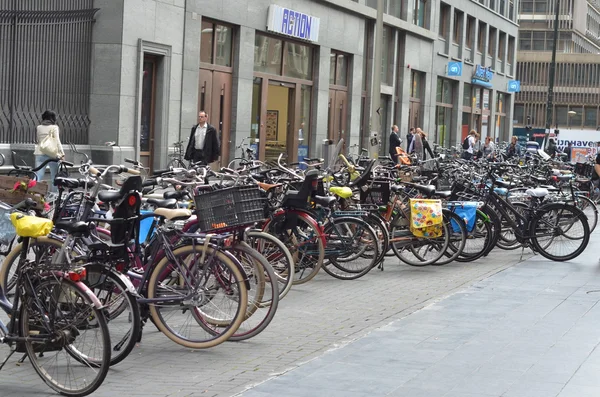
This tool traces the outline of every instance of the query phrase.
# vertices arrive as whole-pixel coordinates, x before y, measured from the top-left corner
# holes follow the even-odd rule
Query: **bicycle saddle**
[[[436,189],[434,185],[421,185],[408,182],[405,182],[405,185],[415,189],[429,197],[430,196],[435,193]]]
[[[147,200],[147,203],[150,204],[154,205],[159,208],[176,208],[177,206],[177,200],[172,198],[163,200],[151,198]]]
[[[549,191],[547,189],[543,188],[536,188],[534,189],[530,189],[526,190],[526,194],[533,197],[540,197],[538,198],[545,197],[547,194],[548,196]]]
[[[313,198],[314,202],[319,205],[323,207],[330,207],[336,202],[336,198],[332,196],[321,196],[315,195]]]
[[[54,224],[56,229],[63,230],[70,234],[77,235],[87,235],[90,233],[90,229],[94,227],[90,222],[76,221],[78,222],[63,221],[59,221]]]
[[[185,220],[189,218],[192,214],[191,210],[183,209],[175,209],[159,208],[154,211],[154,215],[163,217],[169,220]]]
[[[98,193],[98,198],[100,201],[108,203],[117,201],[123,197],[123,194],[119,191],[102,191]]]
[[[172,199],[180,200],[186,197],[189,197],[189,193],[186,191],[168,191],[170,192],[166,192],[162,195],[165,200]]]

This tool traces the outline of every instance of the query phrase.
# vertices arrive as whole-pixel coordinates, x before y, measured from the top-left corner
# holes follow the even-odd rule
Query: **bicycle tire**
[[[141,334],[141,322],[139,306],[136,299],[127,289],[125,283],[104,264],[89,263],[84,265],[87,272],[85,283],[100,300],[105,308],[105,312],[111,341],[111,366],[118,364],[128,356],[134,348]]]
[[[589,227],[585,214],[580,210],[572,205],[561,203],[552,203],[542,206],[536,213],[535,217],[532,219],[529,230],[531,242],[535,251],[539,253],[546,258],[555,261],[564,261],[573,259],[580,255],[588,245],[590,236]],[[549,252],[549,248],[556,248],[559,241],[554,237],[562,237],[553,235],[556,233],[566,236],[569,241],[581,241],[578,247],[570,253],[563,255],[556,255]],[[581,223],[581,236],[579,239],[572,236],[576,230],[573,227],[576,222]],[[562,224],[568,227],[566,231],[571,235],[569,237],[565,231],[558,232],[559,224],[561,217],[566,220]],[[547,243],[541,244],[540,239],[547,236],[549,228],[552,228],[552,237]],[[556,215],[556,225],[551,224],[552,219],[543,219],[547,214],[550,218],[554,212]],[[564,212],[571,212],[570,216],[564,216]]]
[[[597,225],[598,221],[598,209],[596,205],[593,200],[586,196],[582,195],[578,195],[575,201],[575,206],[579,209],[587,216],[590,233],[594,231]],[[568,203],[571,204],[570,200]]]
[[[293,283],[294,267],[294,260],[288,248],[276,237],[268,233],[263,232],[259,230],[250,230],[246,232],[245,240],[249,245],[260,253],[266,259],[273,269],[278,282],[279,296],[279,300],[283,299],[291,289]]]
[[[327,255],[328,262],[322,267],[325,272],[335,278],[346,280],[358,279],[368,273],[378,262],[379,252],[376,232],[373,229],[367,222],[360,218],[346,217],[337,217],[325,226],[324,233],[329,239],[327,246],[326,251],[335,249],[336,240],[349,240],[355,243],[362,241],[367,242],[372,248],[360,249],[361,254],[360,257],[349,261],[343,260],[345,256],[349,256],[344,252]],[[351,236],[340,236],[345,230],[354,234]],[[348,227],[342,228],[340,224],[351,224],[354,223],[354,228]],[[364,256],[367,251],[372,252],[367,259]],[[350,266],[358,264],[357,268]],[[333,249],[330,245],[334,245]]]
[[[448,225],[442,221],[442,236],[435,238],[415,238],[408,230],[408,219],[405,225],[394,225],[395,221],[392,222],[391,237],[392,240],[397,237],[403,237],[412,238],[403,243],[401,242],[391,242],[391,247],[398,258],[403,262],[412,266],[425,266],[430,265],[438,261],[445,253],[448,248],[450,239]],[[420,254],[423,248],[428,246],[437,247],[437,253],[428,259],[424,259],[424,255]]]
[[[249,280],[256,280],[264,285],[258,286],[261,294],[254,294],[251,287],[248,292],[248,303],[249,307],[246,313],[245,319],[240,325],[236,331],[229,339],[231,341],[240,341],[249,339],[259,334],[266,329],[273,319],[277,311],[279,299],[278,284],[277,278],[273,269],[269,263],[261,254],[246,243],[242,242],[235,244],[231,249],[239,254],[235,256],[240,260]],[[250,259],[250,261],[243,260]]]
[[[272,234],[285,244],[294,259],[294,272],[293,285],[297,285],[305,283],[314,278],[319,271],[323,264],[325,256],[325,245],[322,238],[322,233],[317,223],[314,219],[308,219],[309,215],[302,213],[288,212],[275,215],[270,221],[265,224],[263,231]]]
[[[103,382],[107,374],[110,364],[110,338],[107,324],[101,309],[95,307],[92,300],[87,293],[74,283],[65,279],[48,278],[35,286],[36,297],[28,297],[27,301],[22,305],[19,319],[21,335],[28,335],[32,332],[39,334],[47,329],[46,325],[33,323],[44,317],[49,318],[53,328],[63,327],[50,331],[57,334],[57,339],[66,340],[71,343],[64,346],[43,342],[43,347],[31,339],[24,342],[25,349],[34,369],[49,387],[61,394],[73,397],[85,396],[94,392]],[[58,365],[59,355],[66,358],[64,366],[69,367],[75,361],[79,363],[84,370],[88,370],[84,376],[76,376],[73,369],[69,370],[64,382],[57,379],[60,366]],[[94,346],[91,350],[93,356],[84,355],[80,345],[74,346],[77,341],[89,341],[93,336],[88,337],[88,332],[97,335],[102,347]],[[76,381],[89,379],[90,383],[83,386],[73,386]],[[56,370],[50,371],[45,368],[46,362],[50,365],[56,364]],[[38,304],[46,304],[41,309]],[[77,335],[71,332],[75,328]],[[69,290],[65,291],[66,286]]]
[[[176,158],[174,159],[173,159],[167,164],[167,168],[184,168],[188,169],[187,168],[186,164],[180,159]]]
[[[208,308],[200,308],[191,301],[182,311],[182,315],[189,311],[196,323],[199,323],[199,334],[186,336],[182,335],[176,328],[177,324],[167,324],[162,308],[178,308],[183,307],[183,303],[174,305],[167,302],[160,304],[153,303],[149,304],[150,313],[157,328],[173,341],[187,348],[200,349],[213,347],[224,342],[234,334],[244,319],[248,302],[248,295],[245,281],[246,277],[232,260],[225,254],[210,246],[198,245],[185,245],[173,250],[174,258],[191,255],[207,258],[211,260],[208,264],[201,264],[205,271],[204,290],[211,279],[208,270],[212,271],[219,275],[219,279],[209,286],[213,288],[214,295],[210,297],[205,291],[203,306],[214,303],[215,298],[219,298],[223,301],[234,303],[233,308],[226,313],[220,309],[216,312],[227,318],[209,318],[217,314],[206,312]],[[168,269],[171,264],[168,258],[164,257],[153,269],[148,284],[148,298],[177,299],[188,294],[185,290],[178,291],[174,288],[170,294],[165,297],[159,297],[160,287],[167,291],[168,284],[163,281],[168,277],[175,277],[175,280],[183,280],[182,275],[172,275],[175,269]],[[198,266],[194,266],[195,262],[191,265],[185,264],[186,275],[200,270]],[[223,286],[221,282],[226,283],[227,293],[218,296]]]
[[[443,209],[444,222],[449,223],[450,224],[449,231],[451,231],[449,244],[445,254],[446,259],[442,258],[433,264],[434,265],[439,266],[447,264],[453,261],[462,254],[466,243],[468,232],[464,220],[457,214],[451,210],[447,209]],[[456,225],[459,229],[457,232],[450,220],[454,220]]]
[[[472,232],[468,233],[467,240],[463,251],[460,256],[455,259],[459,262],[469,262],[474,261],[482,257],[493,241],[493,233],[491,220],[487,219],[478,211],[476,214],[475,226]]]

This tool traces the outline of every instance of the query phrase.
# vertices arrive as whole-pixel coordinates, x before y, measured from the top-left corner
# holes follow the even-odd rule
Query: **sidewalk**
[[[599,260],[600,234],[594,232],[585,253],[571,262],[555,263],[536,256],[481,281],[441,301],[378,329],[364,337],[339,349],[331,351],[285,374],[271,379],[241,394],[245,397],[296,396],[358,397],[363,396],[440,397],[572,397],[600,396],[600,314],[600,267]],[[501,255],[503,251],[495,250],[492,255]]]

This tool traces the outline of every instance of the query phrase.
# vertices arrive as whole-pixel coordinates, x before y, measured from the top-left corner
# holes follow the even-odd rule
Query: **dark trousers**
[[[204,165],[206,165],[207,164],[204,157],[203,150],[197,149],[195,149],[194,148],[192,161],[195,163],[200,163]]]
[[[466,151],[465,150],[462,154],[462,159],[469,160],[471,160],[473,155],[473,154]]]

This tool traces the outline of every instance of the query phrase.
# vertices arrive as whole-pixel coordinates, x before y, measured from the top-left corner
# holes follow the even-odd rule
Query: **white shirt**
[[[43,155],[39,147],[39,143],[49,134],[50,130],[55,130],[55,135],[58,141],[59,155],[64,156],[64,151],[59,135],[59,130],[58,126],[54,125],[39,125],[36,127],[37,143],[34,149],[34,155]]]
[[[468,143],[469,141],[469,149],[468,147],[467,152],[473,154],[474,150],[473,149],[475,143],[475,139],[471,134],[469,137]]]
[[[195,149],[203,150],[206,133],[207,128],[207,124],[205,122],[204,126],[197,125],[195,132]]]

